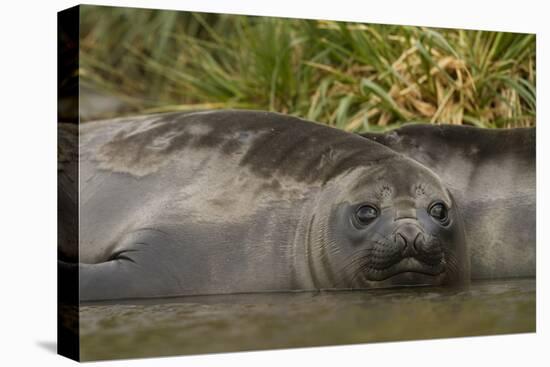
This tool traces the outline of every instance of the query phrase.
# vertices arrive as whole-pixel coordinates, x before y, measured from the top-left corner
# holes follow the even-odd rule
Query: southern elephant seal
[[[462,214],[471,255],[472,279],[489,279],[513,277],[534,277],[536,272],[536,128],[487,129],[465,126],[443,125],[409,125],[383,134],[369,133],[362,136],[385,145],[416,160],[434,171],[451,191]]]
[[[80,251],[78,266],[63,262],[60,266],[78,268],[81,301],[91,300],[266,291],[385,287],[397,285],[461,284],[470,281],[469,260],[461,218],[451,195],[434,173],[420,164],[382,145],[342,131],[296,118],[273,113],[249,111],[222,111],[184,114],[179,113],[87,123],[80,127]]]

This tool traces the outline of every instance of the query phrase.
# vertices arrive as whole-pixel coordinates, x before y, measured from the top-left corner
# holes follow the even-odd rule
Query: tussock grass
[[[535,35],[467,30],[437,29],[407,26],[374,25],[338,22],[119,8],[84,6],[82,12],[80,80],[88,86],[117,95],[127,101],[133,112],[155,112],[220,108],[244,108],[268,110],[291,114],[356,132],[394,127],[408,121],[438,123],[469,124],[484,127],[506,127],[535,126]]]

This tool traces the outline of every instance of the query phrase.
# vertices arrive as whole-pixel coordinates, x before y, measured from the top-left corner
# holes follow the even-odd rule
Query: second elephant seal
[[[385,145],[417,161],[434,171],[453,195],[463,215],[467,242],[470,248],[472,279],[493,279],[517,277],[534,277],[536,273],[536,128],[490,129],[467,126],[413,124],[381,134],[371,133],[362,136]]]

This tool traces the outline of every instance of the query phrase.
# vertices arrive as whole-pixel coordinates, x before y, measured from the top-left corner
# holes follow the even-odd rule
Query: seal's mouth
[[[368,280],[377,281],[382,281],[400,274],[407,273],[413,273],[431,276],[438,276],[444,272],[446,263],[443,258],[437,263],[433,265],[425,263],[413,257],[407,257],[388,267],[383,269],[367,268],[365,270],[365,274]]]

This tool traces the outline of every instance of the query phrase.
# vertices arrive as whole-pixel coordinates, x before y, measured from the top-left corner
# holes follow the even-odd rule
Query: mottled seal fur
[[[416,160],[434,171],[452,192],[464,219],[466,235],[471,254],[472,279],[489,279],[513,277],[534,277],[536,271],[536,128],[488,129],[465,126],[441,125],[409,125],[383,134],[370,133],[361,135],[373,141],[381,143]]]
[[[179,113],[86,123],[80,127],[80,252],[77,266],[62,262],[61,268],[79,268],[80,296],[83,301],[108,299],[267,291],[364,288],[410,285],[462,284],[469,281],[469,258],[460,215],[449,192],[430,169],[382,145],[342,131],[300,119],[273,113],[249,111],[221,111],[184,114]]]

